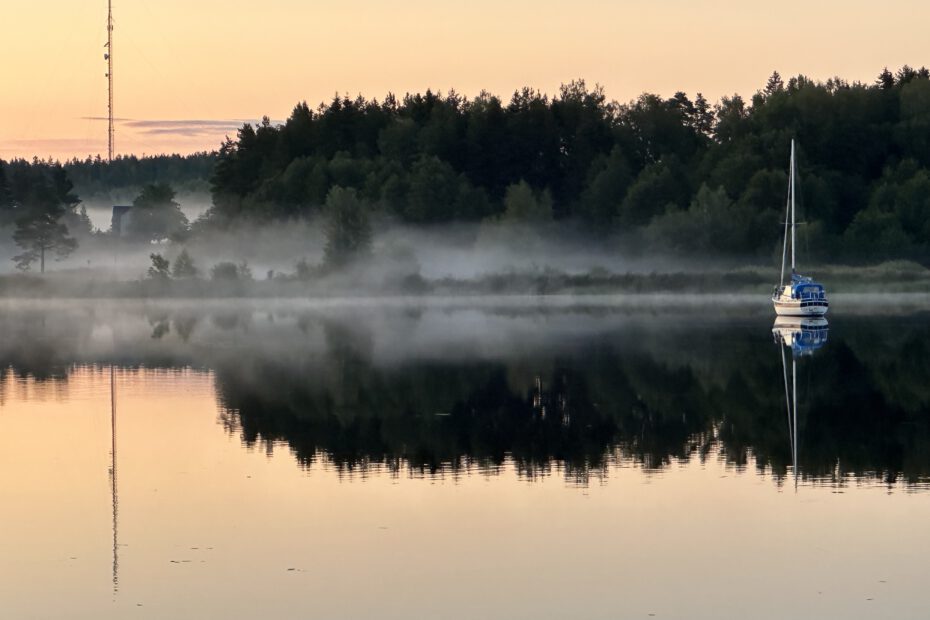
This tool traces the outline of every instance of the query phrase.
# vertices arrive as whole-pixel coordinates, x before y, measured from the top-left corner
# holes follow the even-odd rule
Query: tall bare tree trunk
[[[44,275],[45,263],[45,247],[43,246],[40,250],[40,273]]]

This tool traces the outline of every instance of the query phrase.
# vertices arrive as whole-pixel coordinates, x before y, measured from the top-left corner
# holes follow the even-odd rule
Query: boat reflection
[[[772,331],[775,342],[783,346],[779,346],[783,372],[783,380],[794,483],[797,490],[799,478],[798,451],[799,440],[798,433],[798,411],[797,366],[798,358],[811,356],[827,343],[829,327],[827,320],[822,317],[809,318],[780,316],[775,321]],[[790,348],[792,352],[790,382],[785,348]]]
[[[772,330],[775,341],[790,348],[794,357],[809,356],[826,344],[828,338],[829,326],[828,321],[822,317],[801,317],[779,316],[775,321]]]

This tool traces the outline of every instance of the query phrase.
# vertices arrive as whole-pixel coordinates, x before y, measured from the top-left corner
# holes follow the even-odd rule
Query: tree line
[[[243,125],[236,138],[223,142],[211,181],[214,206],[210,216],[217,225],[244,217],[260,220],[307,216],[323,211],[332,188],[350,189],[373,212],[383,212],[413,224],[510,219],[527,221],[578,220],[595,232],[627,233],[633,245],[686,253],[720,253],[769,256],[780,243],[787,190],[787,167],[790,139],[798,140],[800,170],[799,201],[806,225],[799,233],[813,256],[847,258],[930,257],[930,70],[905,67],[893,74],[885,68],[872,85],[835,78],[822,82],[800,76],[784,81],[776,71],[749,101],[736,94],[711,105],[699,92],[693,100],[681,91],[669,99],[648,93],[627,104],[608,101],[603,90],[578,81],[564,85],[553,98],[528,88],[515,92],[508,103],[486,92],[470,100],[454,92],[388,96],[383,101],[338,97],[314,110],[305,103],[298,104],[284,124]]]
[[[801,242],[810,259],[869,260],[900,258],[930,261],[930,70],[904,67],[894,73],[884,69],[872,85],[835,78],[822,82],[798,76],[785,81],[776,71],[753,97],[728,96],[713,105],[699,93],[692,99],[682,91],[669,98],[647,93],[624,105],[607,99],[603,89],[574,80],[551,97],[526,87],[506,101],[486,92],[470,99],[453,92],[388,96],[382,101],[338,96],[314,109],[300,102],[284,124],[245,124],[215,152],[183,156],[73,160],[64,164],[40,160],[0,162],[0,225],[15,227],[23,266],[44,260],[45,253],[67,254],[91,228],[73,188],[92,193],[108,186],[139,186],[132,237],[141,240],[181,239],[202,230],[237,224],[327,215],[328,261],[337,266],[369,251],[372,227],[369,218],[377,213],[415,226],[462,222],[577,223],[595,237],[621,237],[625,251],[657,250],[690,255],[771,256],[780,246],[787,188],[787,163],[790,140],[798,141]],[[204,219],[191,224],[180,211],[173,184],[203,185],[208,178],[213,204]]]
[[[141,188],[151,184],[168,183],[175,188],[208,189],[208,182],[216,161],[216,153],[199,152],[183,156],[175,154],[171,155],[148,156],[120,155],[109,162],[99,156],[82,159],[74,158],[62,164],[80,194],[88,196],[107,193],[115,188]]]

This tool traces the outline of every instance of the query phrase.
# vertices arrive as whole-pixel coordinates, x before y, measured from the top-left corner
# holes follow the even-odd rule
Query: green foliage
[[[454,221],[479,221],[500,213],[506,219],[534,219],[536,206],[556,220],[577,218],[599,233],[615,231],[664,239],[682,252],[769,253],[778,240],[786,196],[785,174],[791,138],[798,140],[799,206],[808,226],[806,236],[834,258],[855,259],[870,256],[867,228],[889,243],[904,239],[907,256],[930,261],[930,245],[924,227],[923,178],[917,170],[930,170],[930,71],[903,67],[895,73],[884,70],[874,86],[834,78],[821,83],[800,75],[786,79],[775,71],[749,101],[736,94],[711,105],[700,93],[693,99],[681,91],[668,99],[647,93],[624,105],[608,101],[602,89],[577,81],[563,85],[553,98],[526,87],[515,92],[508,103],[486,92],[470,100],[451,92],[445,95],[429,92],[379,101],[338,97],[314,111],[300,103],[283,126],[247,125],[221,146],[212,183],[214,202],[211,221],[219,224],[244,215],[260,219],[306,215],[316,210],[335,186],[357,190],[357,197],[415,224],[430,224]],[[706,236],[682,242],[683,230],[723,213],[731,217],[710,246]],[[884,179],[884,169],[908,158],[918,166],[907,178]],[[730,204],[723,208],[722,197],[697,196],[701,187],[722,188]],[[545,188],[549,199],[526,190]],[[873,206],[873,194],[880,194],[881,207]],[[732,220],[745,229],[733,230]]]
[[[216,162],[216,154],[203,152],[184,156],[178,155],[164,155],[139,157],[132,155],[120,155],[110,162],[100,157],[88,157],[84,160],[74,159],[64,163],[63,167],[82,195],[106,195],[117,189],[138,189],[150,184],[171,182],[174,186],[192,190],[208,189],[207,183]]]
[[[619,147],[614,147],[609,157],[603,157],[595,162],[592,166],[590,183],[582,194],[579,209],[581,215],[592,223],[601,226],[612,224],[618,213],[632,181],[632,176],[625,157]]]
[[[148,268],[148,278],[155,280],[166,281],[170,279],[171,275],[170,265],[170,261],[161,255],[153,252],[150,256],[152,265]]]
[[[253,280],[253,273],[250,267],[246,261],[240,261],[237,266],[238,279],[242,281],[249,281]]]
[[[14,215],[14,206],[13,197],[6,174],[6,163],[0,159],[0,227],[7,225],[13,221]]]
[[[917,243],[927,243],[930,239],[930,169],[920,168],[915,160],[904,160],[894,169],[888,169],[880,184],[874,191],[868,207],[879,212],[893,214],[908,238]]]
[[[907,256],[912,250],[908,236],[903,229],[900,222],[893,214],[870,208],[858,213],[850,226],[843,235],[847,246],[851,248],[858,248],[858,254],[867,258],[884,260],[892,257]]]
[[[234,281],[238,279],[238,269],[236,264],[231,262],[222,262],[215,265],[211,268],[211,278],[215,281]]]
[[[680,208],[687,199],[688,191],[683,178],[677,169],[677,161],[668,162],[662,161],[648,166],[639,176],[627,193],[619,212],[619,224],[627,228],[646,225],[657,215],[669,209]]]
[[[916,160],[904,160],[897,167],[887,169],[880,182],[873,192],[867,208],[859,212],[845,232],[844,240],[847,247],[859,249],[857,254],[872,259],[883,259],[921,255],[930,244],[930,170],[922,168]]]
[[[752,213],[735,206],[722,187],[712,190],[703,184],[687,210],[671,209],[662,216],[655,219],[647,230],[648,237],[662,246],[686,253],[708,253],[719,247],[730,247],[740,251],[753,251],[747,245],[745,235],[749,227],[746,219]]]
[[[930,79],[915,79],[903,85],[900,91],[900,122],[896,130],[895,139],[902,145],[903,156],[915,158],[925,166],[930,165]]]
[[[193,260],[185,247],[174,261],[174,266],[172,270],[173,277],[177,279],[188,279],[198,277],[198,270],[195,265]]]
[[[28,270],[34,262],[39,261],[40,271],[44,273],[47,253],[53,251],[58,260],[65,258],[77,249],[78,243],[70,234],[69,223],[76,226],[81,232],[89,233],[89,222],[85,211],[75,212],[80,200],[73,191],[73,186],[66,171],[60,164],[53,162],[15,160],[7,164],[0,163],[0,225],[15,223],[14,241],[25,251],[13,258],[20,270]]]
[[[296,276],[299,281],[308,281],[312,278],[314,271],[310,264],[306,258],[301,258],[296,264]]]
[[[91,235],[94,229],[91,221],[87,213],[86,207],[82,205],[77,211],[69,210],[65,213],[62,220],[68,228],[71,233],[80,238],[85,238]]]
[[[418,142],[417,137],[418,129],[416,124],[412,119],[400,117],[397,121],[386,126],[380,131],[377,143],[378,148],[383,156],[404,166],[409,166],[414,160],[418,151]]]
[[[472,99],[429,91],[379,101],[338,96],[314,109],[300,102],[283,125],[246,124],[214,154],[150,158],[119,158],[111,164],[97,159],[66,163],[14,161],[0,167],[0,227],[29,214],[50,213],[79,238],[91,231],[79,212],[69,176],[82,188],[158,186],[170,178],[187,187],[209,180],[214,206],[198,229],[229,225],[243,217],[256,222],[317,215],[335,187],[354,190],[357,200],[409,223],[428,225],[458,221],[478,222],[494,216],[525,218],[525,206],[546,202],[543,195],[520,190],[521,205],[508,205],[508,191],[521,183],[546,193],[553,220],[580,220],[591,231],[666,239],[681,252],[768,253],[777,241],[786,197],[786,172],[790,140],[798,141],[799,205],[811,239],[833,259],[854,261],[888,254],[930,262],[925,188],[930,168],[930,71],[905,66],[896,71],[883,70],[873,85],[832,78],[825,82],[773,73],[750,99],[732,94],[711,105],[700,93],[692,99],[681,91],[668,98],[646,93],[626,104],[608,101],[602,88],[578,80],[563,85],[553,97],[525,87],[505,100],[484,92]],[[726,208],[746,230],[719,233],[719,244],[674,241],[700,218],[694,204],[709,204],[706,214],[717,213],[721,203],[697,197],[701,187],[722,188],[731,204]],[[140,239],[167,239],[188,228],[170,197],[153,202],[150,188],[136,225]]]
[[[213,266],[210,271],[211,279],[218,282],[229,282],[248,281],[252,280],[252,273],[250,268],[245,261],[238,264],[231,262],[220,262]]]
[[[539,193],[535,192],[525,180],[510,186],[506,190],[504,202],[505,209],[502,217],[504,221],[519,223],[544,223],[552,220],[553,213],[552,206],[552,198],[547,189]]]
[[[188,222],[179,205],[174,199],[176,195],[171,186],[166,183],[158,183],[145,186],[133,202],[133,208],[130,213],[125,232],[131,237],[145,242],[160,241],[185,231],[188,227]]]
[[[325,264],[331,268],[340,268],[370,254],[372,234],[367,205],[359,199],[355,190],[335,186],[328,195],[325,206],[326,214],[326,243],[324,257]]]
[[[16,244],[23,248],[24,252],[14,257],[17,268],[26,272],[36,260],[40,262],[40,274],[45,272],[46,252],[54,251],[57,260],[66,258],[79,247],[77,240],[69,236],[67,226],[61,223],[51,214],[46,213],[18,220],[13,237]]]
[[[459,179],[450,165],[434,156],[425,156],[417,161],[411,170],[406,207],[403,212],[405,219],[412,222],[424,223],[437,222],[447,219],[458,196],[459,186]]]

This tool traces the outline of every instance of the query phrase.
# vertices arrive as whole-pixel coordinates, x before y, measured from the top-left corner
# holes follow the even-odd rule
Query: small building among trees
[[[118,205],[112,207],[111,230],[114,236],[119,237],[124,236],[129,229],[130,225],[132,205]]]

